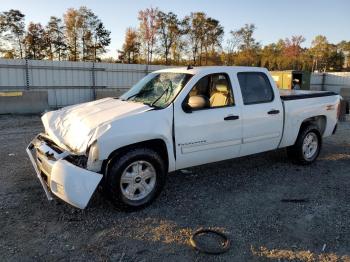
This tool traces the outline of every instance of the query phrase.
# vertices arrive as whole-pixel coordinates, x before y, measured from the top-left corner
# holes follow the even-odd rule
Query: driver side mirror
[[[202,96],[190,96],[187,101],[187,102],[184,103],[182,107],[183,107],[183,110],[187,113],[191,113],[193,109],[194,110],[202,109],[206,107],[208,103],[204,97]]]

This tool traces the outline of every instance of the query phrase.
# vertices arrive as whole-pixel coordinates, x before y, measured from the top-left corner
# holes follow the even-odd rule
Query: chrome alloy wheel
[[[135,201],[143,199],[149,195],[153,190],[155,186],[156,182],[156,173],[155,169],[152,164],[146,161],[140,161],[136,161],[127,166],[123,172],[120,181],[120,185],[121,191],[124,196],[125,197],[130,200]]]
[[[302,148],[303,150],[303,154],[306,160],[308,160],[312,159],[315,155],[318,149],[319,143],[318,138],[316,134],[312,132],[311,132],[307,134],[304,139]]]

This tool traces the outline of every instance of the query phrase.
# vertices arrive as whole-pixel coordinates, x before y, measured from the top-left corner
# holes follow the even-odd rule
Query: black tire
[[[133,148],[128,151],[123,152],[114,156],[108,163],[102,189],[111,202],[120,210],[129,211],[139,210],[149,205],[160,193],[165,185],[167,172],[165,162],[156,151],[146,148]],[[146,161],[154,167],[156,175],[155,184],[152,190],[145,198],[138,200],[130,200],[123,194],[120,183],[123,172],[127,167],[135,161]]]
[[[302,165],[308,165],[314,162],[317,158],[320,152],[322,145],[322,137],[319,130],[317,126],[310,124],[311,125],[303,126],[301,129],[294,145],[289,147],[287,147],[287,154],[288,156],[294,163]],[[317,138],[317,149],[316,151],[311,157],[307,158],[304,153],[303,150],[303,144],[305,139],[310,133],[315,134]]]

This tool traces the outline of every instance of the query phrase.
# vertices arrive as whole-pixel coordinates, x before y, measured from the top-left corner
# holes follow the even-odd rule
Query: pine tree
[[[45,30],[46,32],[46,41],[48,46],[46,54],[46,57],[51,60],[58,59],[59,61],[66,56],[67,46],[65,42],[64,33],[64,27],[61,19],[54,16],[51,16]]]
[[[2,48],[8,53],[10,52],[14,58],[23,58],[24,56],[23,39],[24,41],[25,30],[24,19],[25,15],[18,10],[11,9],[11,10],[0,13],[0,39],[3,46]]]

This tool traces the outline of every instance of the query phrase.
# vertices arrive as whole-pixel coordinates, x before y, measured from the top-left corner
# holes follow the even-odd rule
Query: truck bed
[[[339,95],[333,92],[327,91],[318,91],[296,90],[279,90],[284,112],[284,122],[282,139],[279,147],[286,147],[294,144],[296,140],[302,123],[307,119],[313,118],[314,119],[318,119],[321,132],[323,137],[329,136],[333,133],[337,120],[337,105],[339,102]]]
[[[280,89],[279,92],[280,92],[280,96],[283,101],[294,100],[312,98],[328,96],[332,96],[337,95],[336,93],[328,91],[316,91],[296,90],[290,90]]]

